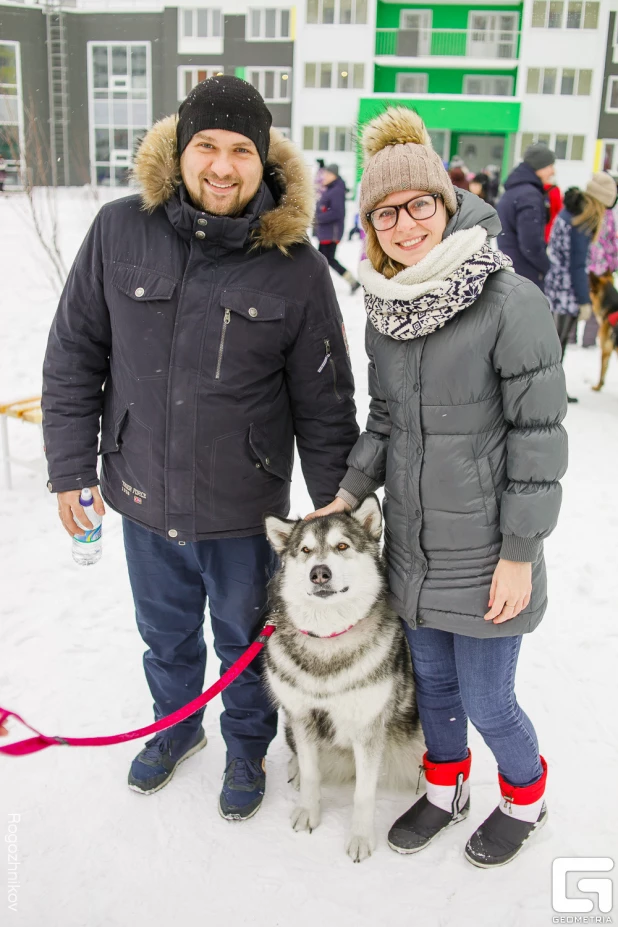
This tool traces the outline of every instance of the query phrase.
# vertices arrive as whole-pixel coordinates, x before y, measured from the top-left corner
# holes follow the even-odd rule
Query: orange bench
[[[16,463],[38,472],[43,472],[43,464],[40,458],[34,461],[28,461],[11,457],[9,442],[8,418],[12,418],[37,425],[41,431],[41,447],[42,445],[42,422],[41,397],[35,397],[28,399],[0,405],[0,460],[5,488],[12,489],[11,463]]]

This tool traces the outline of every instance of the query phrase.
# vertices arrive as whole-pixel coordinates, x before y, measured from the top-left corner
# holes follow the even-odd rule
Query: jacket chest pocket
[[[112,286],[108,302],[114,326],[114,350],[120,353],[125,363],[133,375],[138,378],[158,378],[167,376],[175,319],[177,281],[171,277],[133,265],[117,264],[114,268],[111,279]]]
[[[285,317],[285,301],[278,297],[246,290],[224,290],[220,298],[219,311],[215,313],[215,333],[214,377],[215,381],[247,383],[247,374],[257,371],[264,372],[280,365],[282,335]]]

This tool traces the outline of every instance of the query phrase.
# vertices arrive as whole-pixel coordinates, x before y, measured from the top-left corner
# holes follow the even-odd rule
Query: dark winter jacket
[[[587,270],[588,255],[591,243],[591,235],[580,227],[573,225],[574,215],[565,208],[558,215],[553,225],[549,245],[550,269],[545,279],[545,292],[553,313],[579,316],[579,306],[590,302],[589,280]]]
[[[345,459],[357,436],[352,378],[338,306],[325,259],[310,246],[306,231],[313,213],[313,191],[298,151],[274,131],[263,185],[241,218],[216,217],[194,209],[180,180],[174,117],[157,124],[144,140],[137,159],[137,175],[145,191],[102,207],[73,265],[51,332],[44,367],[43,420],[51,491],[56,492],[97,484],[97,440],[101,415],[102,491],[111,508],[160,534],[186,541],[261,533],[264,511],[288,513],[295,437],[309,491],[316,507],[331,501],[346,468]]]
[[[561,423],[567,408],[559,339],[544,295],[526,279],[504,269],[489,276],[478,299],[439,330],[423,338],[400,342],[367,327],[371,405],[367,426],[348,458],[349,468],[341,487],[358,498],[381,485],[385,486],[385,547],[393,607],[413,627],[420,625],[475,637],[511,636],[534,630],[546,609],[546,580],[542,541],[555,528],[561,501],[560,479],[566,470],[567,438]],[[500,558],[532,563],[532,594],[529,606],[515,619],[499,624],[484,621],[493,573]],[[444,235],[480,224],[495,236],[500,227],[494,209],[472,195],[458,191],[459,209]]]
[[[339,242],[343,235],[345,216],[345,197],[346,189],[345,184],[341,177],[337,178],[325,187],[317,204],[315,218],[315,233],[320,243]]]
[[[513,260],[515,272],[529,279],[542,289],[545,275],[549,269],[549,260],[546,253],[545,227],[549,218],[548,205],[542,182],[530,166],[523,162],[510,174],[505,184],[505,191],[498,204],[497,209],[502,227],[502,231],[498,237],[498,247]]]

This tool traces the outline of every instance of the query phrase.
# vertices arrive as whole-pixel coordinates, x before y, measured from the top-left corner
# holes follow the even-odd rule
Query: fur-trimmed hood
[[[307,231],[313,220],[315,204],[313,184],[301,154],[294,144],[282,136],[280,132],[271,128],[269,153],[264,172],[271,170],[282,193],[275,207],[261,215],[259,226],[254,233],[254,246],[267,249],[277,247],[285,254],[292,245],[307,241]],[[156,123],[144,138],[136,154],[133,171],[133,175],[141,188],[142,207],[149,212],[164,204],[173,196],[181,181],[180,162],[177,149],[176,130],[177,116],[169,116]]]

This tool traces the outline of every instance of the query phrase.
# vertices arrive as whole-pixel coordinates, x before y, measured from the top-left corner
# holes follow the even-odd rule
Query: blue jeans
[[[517,702],[514,690],[515,671],[522,638],[518,636],[479,639],[428,628],[412,629],[403,623],[412,656],[418,707],[429,758],[433,762],[446,762],[464,759],[467,755],[467,724],[468,718],[479,732],[497,760],[499,773],[512,785],[525,786],[538,780],[542,774],[537,737],[531,722]]]
[[[156,720],[173,712],[201,694],[204,684],[206,653],[203,631],[205,606],[208,598],[215,649],[223,672],[236,661],[257,636],[265,618],[267,601],[267,583],[275,569],[275,557],[264,535],[178,544],[128,520],[123,519],[125,549],[139,632],[149,648],[143,656],[144,670],[153,699]],[[222,694],[224,709],[221,719],[221,730],[230,756],[252,759],[263,757],[277,730],[277,715],[262,683],[261,662],[259,655],[249,666]],[[203,708],[174,728],[175,736],[190,737],[199,729],[204,712]]]

